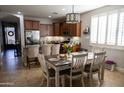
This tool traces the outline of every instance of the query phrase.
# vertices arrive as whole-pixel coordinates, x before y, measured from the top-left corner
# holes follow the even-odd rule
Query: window
[[[124,12],[121,12],[120,15],[119,20],[119,24],[118,37],[118,44],[117,42],[118,46],[124,46]]]
[[[106,30],[106,26],[107,16],[105,15],[103,15],[99,17],[99,21],[98,24],[99,22],[98,33],[98,43],[100,44],[104,44],[105,42]]]
[[[111,13],[113,14],[109,14],[108,17],[108,22],[107,35],[107,44],[110,45],[115,45],[116,41],[116,36],[117,22],[117,13]]]
[[[90,38],[92,43],[96,43],[97,39],[96,36],[97,38],[97,31],[98,21],[98,17],[92,17],[91,24],[91,38]]]
[[[98,15],[92,16],[91,19],[91,31],[90,38],[90,42],[96,44],[104,45],[119,46],[124,46],[124,11],[118,12],[120,11],[112,11],[110,12]]]

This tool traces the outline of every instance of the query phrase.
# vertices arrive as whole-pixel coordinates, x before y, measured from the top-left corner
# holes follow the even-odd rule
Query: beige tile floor
[[[42,75],[39,67],[31,67],[33,68],[29,69],[28,68],[23,66],[20,60],[19,60],[13,56],[11,54],[12,51],[8,51],[10,52],[10,56],[9,54],[5,56],[4,56],[3,60],[3,64],[1,68],[0,69],[0,84],[1,88],[3,86],[20,87],[41,87],[41,86],[45,87],[46,85],[46,80],[45,80],[43,85],[41,85]],[[123,73],[116,71],[110,72],[112,71],[106,70],[105,69],[105,74],[104,81],[102,87],[124,87],[124,73]],[[73,86],[76,87],[81,87],[81,81],[79,80],[74,80],[73,82]],[[97,79],[97,75],[94,75],[94,87],[97,87],[98,86]],[[66,78],[66,82],[65,87],[69,87],[69,79]],[[89,86],[89,82],[87,81],[89,81],[86,77],[85,79],[85,83],[87,87]],[[56,86],[54,84],[54,80],[52,80],[51,84],[51,88],[52,87]]]

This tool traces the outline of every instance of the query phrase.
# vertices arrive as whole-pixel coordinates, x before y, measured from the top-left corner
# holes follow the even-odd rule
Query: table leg
[[[59,71],[60,70],[56,69],[55,78],[55,83],[56,87],[59,87]]]

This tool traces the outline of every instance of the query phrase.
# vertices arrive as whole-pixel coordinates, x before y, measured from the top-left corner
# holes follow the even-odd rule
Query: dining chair
[[[39,48],[39,46],[30,46],[32,47],[28,47],[27,50],[27,65],[29,68],[30,70],[30,66],[31,62],[36,62],[34,63],[38,62],[37,59],[38,61]]]
[[[105,51],[101,51],[101,52],[94,53],[93,58],[93,60],[90,60],[90,63],[86,65],[85,66],[84,72],[88,74],[90,81],[90,86],[94,85],[93,84],[93,74],[96,74],[97,72],[98,76],[98,77],[100,85],[101,85],[101,81],[102,77],[105,77],[101,75],[103,75],[104,65],[105,58],[106,56],[105,57],[106,52]]]
[[[55,55],[60,54],[60,44],[53,44],[52,47],[51,51],[52,55]]]
[[[51,50],[52,44],[45,44],[41,46],[41,53],[45,55],[46,56],[47,55],[51,55]]]
[[[48,66],[44,56],[44,54],[39,54],[38,57],[39,62],[41,66],[41,71],[43,76],[41,84],[43,85],[44,80],[46,77],[47,83],[47,87],[50,86],[50,80],[55,79],[55,70],[51,68],[48,67],[50,66]],[[61,79],[62,83],[62,87],[63,86],[65,85],[65,81],[64,83],[65,80],[64,77],[65,77],[62,71],[61,73],[60,71],[59,75]]]
[[[92,52],[98,52],[105,51],[105,48],[96,46],[93,46],[92,48]]]
[[[88,55],[88,53],[83,53],[85,54],[81,53],[83,54],[72,54],[72,62],[70,70],[67,71],[67,76],[70,80],[70,85],[72,88],[72,80],[74,79],[81,78],[82,84],[82,86],[85,86],[84,81],[84,68],[87,61]]]

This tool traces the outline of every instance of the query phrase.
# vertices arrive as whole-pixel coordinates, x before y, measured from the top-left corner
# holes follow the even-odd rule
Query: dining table
[[[69,69],[71,66],[70,66],[72,62],[72,56],[70,55],[77,55],[75,54],[79,55],[77,54],[87,53],[87,52],[74,52],[69,55],[71,56],[65,59],[61,59],[57,56],[59,55],[51,55],[45,56],[45,59],[49,67],[54,69],[55,71],[55,86],[58,87],[59,87],[60,83],[59,85],[59,72],[63,70]],[[91,52],[88,52],[88,59],[89,61],[92,60],[93,60],[93,54],[95,53]],[[103,80],[104,73],[103,69],[102,71],[102,77],[101,77]]]

